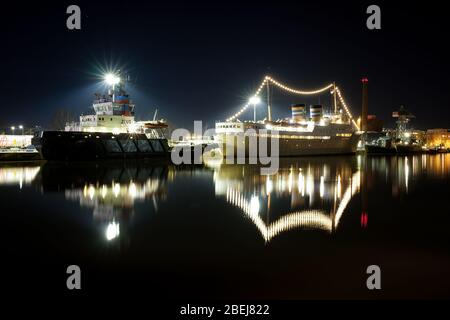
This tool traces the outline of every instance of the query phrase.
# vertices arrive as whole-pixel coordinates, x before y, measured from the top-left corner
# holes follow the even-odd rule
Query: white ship
[[[270,77],[266,77],[257,92],[258,95],[262,89],[272,83],[285,90],[300,95],[321,93],[329,90],[334,98],[334,106],[330,107],[327,113],[322,105],[312,105],[308,107],[304,104],[296,104],[292,106],[292,117],[271,121],[270,95],[267,96],[267,116],[264,120],[256,121],[256,114],[253,121],[239,121],[238,116],[250,106],[262,102],[256,94],[249,103],[236,114],[224,122],[216,122],[216,140],[221,146],[224,156],[247,157],[257,154],[261,155],[258,151],[260,139],[264,138],[267,142],[268,150],[261,150],[263,155],[270,155],[271,139],[277,139],[279,150],[279,156],[327,155],[332,154],[355,154],[360,137],[359,127],[353,118],[338,88],[333,83],[319,90],[308,92],[292,89],[281,84]]]

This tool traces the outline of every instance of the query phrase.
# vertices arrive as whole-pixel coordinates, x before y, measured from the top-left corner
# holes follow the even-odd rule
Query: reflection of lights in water
[[[302,197],[304,196],[305,192],[305,180],[302,172],[299,173],[298,182],[298,187],[300,194],[301,192]]]
[[[109,223],[106,229],[106,234],[105,232],[106,238],[109,242],[110,241],[118,237],[120,233],[120,230],[119,223],[117,223],[113,221]]]
[[[93,185],[90,185],[88,189],[89,198],[92,200],[94,198],[95,194],[95,189]]]
[[[313,201],[314,185],[314,180],[313,175],[309,172],[306,179],[306,192],[309,197],[310,205]]]
[[[292,167],[291,167],[288,180],[288,190],[290,194],[292,192],[293,178],[293,172]]]
[[[208,167],[212,169],[220,169],[221,165],[222,165],[224,160],[223,156],[219,156],[215,157],[205,157],[204,156],[203,161],[206,167]],[[220,150],[219,151],[220,153]]]
[[[250,213],[253,215],[257,215],[259,213],[260,209],[260,205],[259,200],[257,196],[253,196],[251,199],[250,204]]]
[[[345,209],[350,201],[353,195],[359,191],[360,183],[360,173],[358,170],[352,177],[350,181],[350,185],[346,190],[343,195],[335,215],[335,227],[337,227]]]
[[[154,193],[158,190],[160,186],[159,181],[150,179],[143,184],[138,184],[132,181],[127,185],[122,185],[119,183],[115,183],[113,182],[111,188],[104,184],[100,188],[92,184],[86,185],[84,186],[82,194],[82,198],[93,200],[102,200],[103,202],[108,201],[113,197],[119,199],[128,199],[132,200],[137,199],[143,199],[150,194]],[[68,190],[66,192],[68,195],[75,192]]]
[[[332,229],[332,221],[323,211],[317,210],[306,210],[293,213],[282,217],[268,226],[265,223],[254,209],[254,196],[248,203],[240,192],[231,188],[227,188],[227,201],[243,210],[245,214],[249,217],[259,230],[266,242],[270,241],[274,237],[280,233],[298,227],[308,227],[317,228],[329,231]]]
[[[103,199],[106,198],[107,194],[108,194],[108,190],[106,185],[102,185],[102,188],[101,195]]]
[[[422,161],[421,160],[422,164],[422,168],[425,169],[426,169],[427,165],[427,155],[423,154],[421,159]]]
[[[131,181],[127,184],[112,183],[111,185],[103,184],[100,186],[86,183],[82,189],[65,190],[65,197],[68,199],[79,199],[80,205],[95,208],[94,213],[99,213],[97,216],[103,219],[116,215],[111,212],[122,212],[124,208],[131,208],[136,200],[143,200],[153,195],[153,202],[156,202],[155,194],[160,190],[161,185],[158,179],[149,179],[144,183],[138,183]]]
[[[283,176],[280,176],[279,179],[279,189],[281,190],[285,190],[285,186],[286,186],[285,180]]]
[[[246,200],[244,195],[237,189],[231,187],[227,187],[226,192],[226,201],[240,208],[252,221],[258,229],[266,242],[268,242],[280,233],[296,228],[305,228],[318,229],[330,232],[339,225],[341,217],[352,197],[355,193],[359,192],[360,184],[360,172],[356,172],[349,181],[349,185],[346,189],[334,216],[328,214],[323,210],[318,210],[310,209],[292,212],[284,215],[268,225],[262,220],[259,214],[260,209],[258,197],[252,196],[250,200]],[[324,177],[321,177],[321,181],[324,183]]]
[[[337,194],[338,198],[341,198],[341,190],[342,192],[341,187],[342,189],[341,184],[341,177],[342,176],[338,175],[337,184]]]
[[[361,227],[363,228],[367,228],[368,224],[368,214],[364,212],[361,215]]]
[[[117,198],[119,196],[121,188],[120,189],[120,185],[119,183],[115,183],[113,188],[114,196]]]
[[[20,189],[22,188],[24,184],[30,184],[35,178],[40,170],[40,166],[36,166],[34,167],[18,167],[6,168],[4,167],[0,168],[0,185],[11,185],[18,184]]]
[[[266,194],[268,195],[272,192],[273,188],[273,183],[270,177],[268,176],[266,180]]]
[[[130,181],[129,189],[128,189],[130,197],[135,198],[136,198],[137,192],[135,183],[131,182]],[[144,187],[145,189],[145,186]]]
[[[324,176],[321,176],[320,179],[320,191],[319,189],[320,194],[320,198],[323,198],[324,196]]]
[[[405,177],[405,182],[406,192],[408,192],[409,172],[409,166],[408,159],[409,158],[405,157],[405,168],[404,166],[405,173],[404,171]]]

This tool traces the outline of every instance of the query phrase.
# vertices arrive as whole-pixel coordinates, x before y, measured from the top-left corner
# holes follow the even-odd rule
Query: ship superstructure
[[[166,127],[165,122],[154,119],[147,121],[135,121],[135,105],[128,94],[125,90],[125,85],[126,81],[122,80],[119,76],[109,74],[105,76],[105,80],[110,86],[107,94],[102,94],[96,93],[92,106],[94,113],[80,116],[78,122],[66,123],[65,131],[96,132],[108,132],[116,134],[123,133],[148,133],[154,136],[159,136],[161,132],[151,132],[157,129]]]
[[[330,154],[348,154],[355,153],[360,136],[359,129],[335,84],[330,85],[317,91],[305,92],[289,88],[267,76],[263,84],[268,86],[270,82],[292,93],[303,94],[319,93],[331,90],[334,99],[334,105],[331,111],[326,112],[324,106],[319,104],[315,105],[295,104],[291,106],[292,117],[271,121],[270,95],[268,87],[267,110],[267,117],[259,121],[239,121],[238,116],[243,112],[241,111],[224,122],[216,122],[216,140],[221,144],[224,156],[244,156],[243,152],[239,153],[239,146],[244,146],[245,152],[245,157],[250,157],[255,148],[259,150],[261,138],[265,138],[269,147],[271,139],[277,139],[279,150],[279,156],[323,155]],[[261,91],[264,86],[262,85],[257,93]]]
[[[135,106],[125,90],[125,80],[118,75],[109,74],[105,76],[105,81],[109,87],[108,93],[104,95],[97,94],[92,106],[94,113],[80,116],[80,121],[66,124],[64,131],[44,131],[41,139],[42,153],[46,160],[76,160],[144,157],[169,156],[169,148],[165,133],[167,125],[164,121],[156,119],[156,112],[153,120],[145,121],[135,121]]]
[[[279,156],[290,156],[332,154],[354,153],[359,139],[359,136],[351,124],[342,120],[342,118],[336,115],[314,115],[309,119],[306,118],[298,119],[295,114],[295,110],[299,106],[292,106],[292,118],[275,121],[239,122],[220,122],[216,123],[216,139],[222,144],[225,155],[229,154],[231,148],[233,148],[234,155],[238,155],[236,144],[238,135],[244,136],[245,152],[248,157],[251,146],[251,137],[255,134],[257,139],[252,142],[259,144],[259,138],[263,137],[267,139],[278,139],[279,149]],[[321,113],[321,106],[316,105],[309,109]]]

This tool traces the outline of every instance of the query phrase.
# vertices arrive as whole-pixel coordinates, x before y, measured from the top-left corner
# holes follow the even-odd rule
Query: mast
[[[337,109],[337,100],[336,85],[334,81],[333,86],[333,90],[334,106],[334,114],[337,114],[338,110]]]
[[[270,98],[270,82],[268,79],[266,83],[267,93],[267,106],[268,110],[267,108],[268,116],[268,121],[272,121],[271,113]]]

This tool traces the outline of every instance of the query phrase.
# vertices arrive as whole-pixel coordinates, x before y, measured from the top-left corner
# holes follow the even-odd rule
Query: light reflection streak
[[[246,198],[243,188],[235,179],[233,185],[222,179],[220,174],[216,174],[216,192],[222,190],[222,184],[227,187],[225,193],[227,202],[241,209],[244,215],[252,221],[259,231],[266,243],[271,241],[275,237],[281,233],[297,228],[317,229],[325,231],[330,233],[335,231],[339,225],[340,221],[345,210],[353,196],[360,192],[360,187],[361,173],[358,171],[351,176],[348,181],[348,185],[345,190],[338,205],[334,206],[330,211],[319,209],[310,208],[302,210],[297,210],[283,214],[279,218],[272,222],[266,223],[261,216],[260,203],[259,197],[253,194],[250,198]],[[289,194],[293,192],[289,188],[289,183],[283,185],[284,176],[281,174],[276,178],[278,182],[278,188],[275,190],[266,186],[272,181],[273,177],[267,177],[265,182],[266,188],[265,193],[260,196],[269,194],[268,202],[271,192],[282,192],[286,189]],[[309,175],[307,175],[307,193],[311,198],[314,184],[314,179],[309,169]],[[336,191],[342,186],[340,175],[336,176],[333,198],[337,199]],[[320,190],[321,198],[325,197],[325,178],[322,174],[320,177]],[[298,184],[298,193],[302,194],[302,186],[304,181],[303,174],[299,172],[297,184]],[[287,176],[287,182],[293,178],[292,169]]]
[[[25,166],[21,167],[0,167],[0,185],[18,185],[21,190],[23,185],[27,185],[31,184],[38,174],[40,170],[41,166]]]
[[[113,221],[108,224],[105,232],[105,236],[108,241],[110,241],[116,238],[120,235],[120,225],[114,221]]]
[[[139,200],[142,201],[158,192],[160,190],[161,186],[159,179],[149,179],[144,183],[139,183],[131,181],[127,184],[121,184],[113,181],[110,185],[105,184],[99,185],[89,184],[85,184],[81,191],[80,189],[65,189],[65,198],[73,200],[78,199],[81,206],[94,207],[98,213],[102,212],[101,207],[105,208],[107,212],[111,211],[113,207],[121,208],[132,207],[135,201]],[[111,207],[111,209],[107,209],[107,207]]]
[[[405,157],[405,164],[404,168],[405,172],[404,171],[405,177],[405,184],[406,192],[408,192],[409,173],[409,164],[408,159],[409,158]]]

